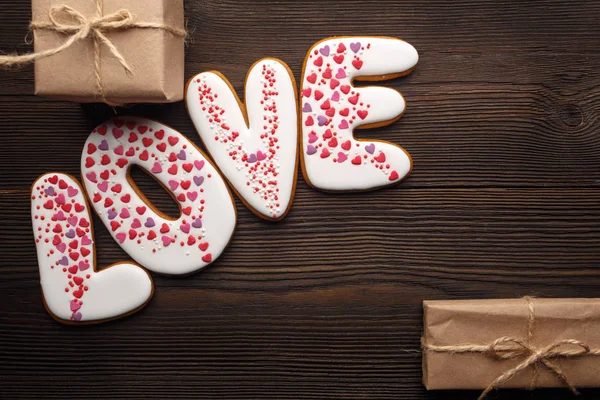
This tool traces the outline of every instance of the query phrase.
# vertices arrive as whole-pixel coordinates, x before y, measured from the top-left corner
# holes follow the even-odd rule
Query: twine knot
[[[122,55],[112,42],[103,33],[116,30],[129,29],[135,27],[134,17],[128,10],[122,9],[110,14],[90,17],[86,17],[78,11],[67,5],[63,4],[51,7],[49,14],[50,23],[34,22],[30,24],[30,29],[46,29],[61,33],[72,35],[66,43],[67,46],[60,51],[69,47],[73,44],[90,36],[101,41],[118,61],[129,75],[133,72]]]
[[[527,341],[509,337],[501,337],[486,345],[474,344],[467,344],[440,346],[428,344],[423,338],[422,345],[423,349],[434,352],[455,354],[466,353],[480,353],[499,360],[506,360],[523,359],[523,361],[513,368],[506,371],[496,379],[481,393],[478,400],[484,400],[492,390],[496,389],[524,370],[530,367],[535,368],[532,377],[531,386],[535,388],[539,365],[545,367],[567,386],[573,394],[578,395],[578,391],[563,372],[560,367],[553,362],[554,359],[584,356],[600,356],[600,349],[593,349],[587,344],[581,341],[573,339],[566,339],[557,341],[545,347],[538,348],[532,344],[533,332],[535,321],[535,309],[532,297],[525,297],[529,312]]]
[[[505,360],[520,358],[525,358],[521,363],[512,369],[507,371],[498,378],[484,391],[480,397],[481,400],[491,391],[504,383],[523,370],[529,368],[527,367],[540,365],[544,366],[566,385],[574,394],[578,394],[577,390],[558,366],[552,360],[558,358],[566,358],[579,356],[583,356],[591,354],[591,350],[590,346],[583,342],[572,339],[561,340],[542,348],[538,348],[518,339],[507,337],[502,337],[495,340],[489,345],[487,353],[494,358]]]

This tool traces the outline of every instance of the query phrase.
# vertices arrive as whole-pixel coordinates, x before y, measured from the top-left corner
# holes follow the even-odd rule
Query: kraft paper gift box
[[[423,370],[423,382],[427,389],[472,389],[552,387],[600,387],[600,299],[524,299],[445,301],[424,301]],[[502,375],[509,375],[512,369],[525,366],[504,382],[497,382]],[[566,380],[558,376],[558,372],[562,373]],[[558,371],[552,371],[550,366],[555,366]]]
[[[133,26],[120,29],[102,29],[101,33],[111,42],[132,71],[128,73],[106,43],[94,36],[94,31],[62,52],[37,60],[35,64],[35,94],[43,96],[79,102],[104,102],[115,104],[142,102],[159,103],[182,101],[184,88],[184,35],[183,0],[32,0],[32,25],[35,53],[61,46],[73,34],[73,30],[63,33],[57,32],[49,14],[52,8],[69,6],[89,22],[125,10],[131,14],[135,23],[151,24],[168,28],[144,28]],[[83,23],[63,9],[54,14],[55,20],[62,24],[75,28]],[[96,60],[94,40],[98,41],[99,56]],[[102,22],[123,22],[110,19]]]

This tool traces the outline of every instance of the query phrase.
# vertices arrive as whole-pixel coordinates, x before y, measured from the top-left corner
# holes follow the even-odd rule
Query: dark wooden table
[[[287,61],[298,81],[305,52],[313,42],[331,35],[390,35],[408,40],[420,52],[420,64],[411,75],[388,83],[403,93],[409,105],[404,118],[389,127],[359,133],[365,137],[382,138],[403,145],[412,155],[415,166],[412,176],[401,185],[371,193],[334,195],[313,191],[299,178],[295,204],[285,221],[274,224],[258,220],[236,198],[239,220],[236,234],[223,256],[205,271],[186,278],[155,277],[156,295],[147,308],[131,317],[98,326],[74,328],[58,324],[43,310],[34,245],[29,219],[29,186],[40,173],[59,170],[79,176],[80,151],[90,129],[114,113],[104,105],[80,105],[34,97],[32,67],[0,73],[0,227],[0,398],[96,398],[287,399],[476,399],[478,392],[427,393],[421,385],[419,341],[422,329],[422,299],[514,298],[525,295],[552,297],[596,297],[600,295],[600,5],[598,1],[424,1],[418,0],[338,1],[188,0],[185,11],[194,37],[187,50],[186,76],[216,68],[228,76],[240,93],[245,73],[254,60],[270,55]],[[27,52],[31,47],[23,43],[30,15],[29,0],[0,1],[0,50]],[[199,144],[182,102],[168,105],[136,106],[118,112],[153,117],[174,127]],[[96,217],[95,219],[99,267],[127,258]],[[160,209],[176,214],[175,203],[139,170],[133,177]],[[566,389],[547,391],[500,391],[493,399],[569,399]],[[584,398],[599,399],[600,391],[584,390]]]

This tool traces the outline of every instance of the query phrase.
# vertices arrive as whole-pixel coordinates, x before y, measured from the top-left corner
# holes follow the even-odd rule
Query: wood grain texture
[[[285,221],[275,224],[257,219],[236,200],[240,223],[229,248],[210,269],[183,279],[155,276],[156,294],[148,307],[132,317],[99,326],[77,328],[60,326],[49,317],[42,305],[34,244],[29,219],[28,186],[44,171],[62,171],[79,176],[80,150],[93,126],[115,114],[104,105],[79,105],[34,97],[32,67],[0,72],[0,222],[0,398],[313,399],[476,399],[478,392],[426,392],[420,382],[421,301],[427,299],[499,298],[532,295],[548,297],[599,297],[600,281],[600,3],[596,1],[553,1],[519,2],[507,0],[408,1],[209,0],[187,0],[186,15],[193,39],[187,48],[186,77],[213,68],[225,73],[240,94],[247,68],[260,57],[276,56],[289,64],[298,80],[305,51],[317,40],[334,35],[389,35],[407,39],[420,52],[420,63],[411,75],[384,84],[402,92],[409,105],[405,116],[395,124],[359,135],[393,141],[410,151],[415,164],[413,175],[400,185],[372,193],[331,195],[313,191],[299,178],[295,202]],[[0,0],[0,50],[29,51],[23,40],[31,13],[29,0]],[[151,117],[172,126],[200,144],[182,103],[124,108],[119,113]],[[98,267],[128,258],[95,216]],[[158,208],[173,215],[178,210],[168,195],[140,170],[133,177]],[[568,399],[567,390],[505,391],[493,395],[495,399]],[[599,399],[600,390],[586,389],[581,399]]]

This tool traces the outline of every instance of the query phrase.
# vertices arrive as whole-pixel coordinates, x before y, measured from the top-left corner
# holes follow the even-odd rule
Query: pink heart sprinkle
[[[76,226],[78,221],[78,217],[77,216],[74,216],[67,218],[68,223],[73,226]]]
[[[125,243],[124,242],[126,239],[126,234],[124,232],[120,232],[116,234],[116,236],[117,240],[121,243]]]
[[[313,143],[318,140],[318,136],[316,134],[312,133],[310,133],[308,137],[308,139],[309,143]]]
[[[341,68],[339,68],[337,73],[336,74],[336,78],[341,79],[346,77],[346,75],[345,71]]]
[[[170,245],[172,241],[172,239],[168,236],[163,236],[161,237],[163,244],[163,246],[166,247]]]
[[[189,200],[193,201],[197,199],[198,193],[194,191],[192,192],[187,192],[186,194]]]
[[[347,160],[347,156],[342,152],[340,152],[339,151],[337,160],[340,164],[341,163]]]
[[[81,244],[85,246],[86,245],[90,245],[92,242],[90,238],[86,235],[84,236],[83,236],[81,240]]]
[[[80,271],[84,271],[88,269],[90,266],[88,262],[83,260],[79,262],[78,266]]]
[[[134,218],[134,219],[131,226],[133,229],[140,228],[141,226],[141,222],[138,218]]]
[[[91,172],[89,172],[85,175],[88,180],[93,183],[96,183],[97,181],[96,173],[93,171]]]
[[[198,161],[197,159],[195,162],[194,160],[194,164],[197,169],[200,170],[204,167],[205,163],[203,160]]]
[[[189,234],[190,229],[190,225],[189,223],[185,223],[180,226],[181,231],[187,234],[188,232]]]
[[[123,147],[124,146],[120,145],[118,147],[114,149],[114,153],[118,155],[123,155],[124,151]]]
[[[80,309],[81,305],[77,300],[72,300],[70,303],[70,309],[73,313],[74,312]]]
[[[259,150],[256,155],[257,155],[258,160],[260,161],[264,160],[267,156],[263,152]]]
[[[64,253],[64,252],[66,249],[66,245],[64,242],[59,244],[55,247],[62,253]]]
[[[98,184],[98,189],[103,192],[106,192],[108,188],[108,182],[106,181],[104,181]]]
[[[56,200],[55,200],[57,204],[65,204],[65,197],[63,193],[60,193],[56,198]]]
[[[126,208],[123,208],[120,214],[120,217],[124,219],[128,218],[130,217],[130,213],[129,212]]]
[[[332,94],[331,100],[335,102],[339,101],[340,97],[340,95],[338,91],[334,91],[333,96]]]
[[[58,212],[54,217],[57,221],[63,221],[65,220],[65,216],[62,210]]]
[[[347,121],[344,118],[338,126],[339,129],[348,129],[349,126]]]
[[[70,186],[69,186],[67,190],[68,195],[69,197],[73,197],[78,194],[79,191],[77,189]]]
[[[173,191],[177,189],[179,185],[179,182],[174,180],[169,180],[168,183],[171,190]]]
[[[151,170],[154,173],[160,173],[162,172],[162,168],[160,164],[161,163],[155,162],[154,165]]]

